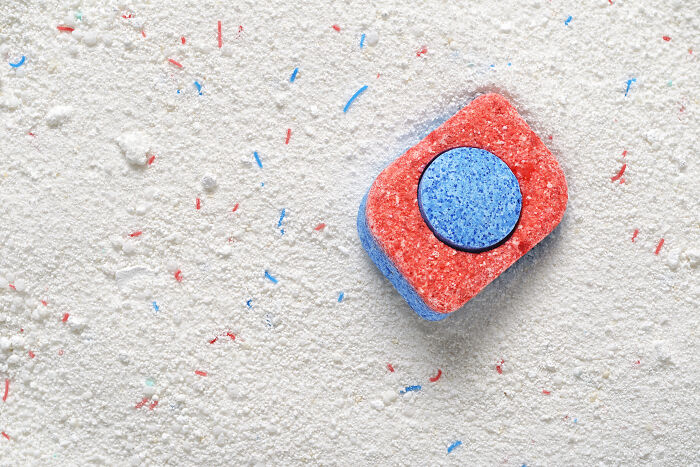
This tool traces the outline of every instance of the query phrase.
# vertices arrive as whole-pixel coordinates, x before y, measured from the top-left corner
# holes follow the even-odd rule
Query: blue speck
[[[264,182],[261,182],[261,187],[264,187]]]
[[[447,452],[448,454],[461,445],[462,445],[462,442],[458,440],[453,443],[447,448]]]
[[[252,309],[252,299],[250,299],[246,301],[246,306],[250,309]]]
[[[411,385],[413,386],[409,386],[405,387],[405,389],[400,391],[400,394],[404,394],[409,392],[418,391],[422,389],[423,388],[419,385]]]
[[[159,312],[159,306],[158,306],[156,301],[153,301],[152,304],[153,307],[156,312]]]
[[[511,66],[511,62],[508,62],[507,66]]]
[[[266,270],[264,272],[264,277],[271,281],[273,284],[277,284],[278,282],[279,281]]]
[[[258,166],[262,169],[263,167],[261,160],[256,150],[254,153],[254,157],[256,161]]]
[[[565,20],[564,24],[567,26],[568,26],[572,19],[572,16],[567,16],[569,17]]]
[[[577,422],[577,418],[576,418],[573,420],[576,425]]]
[[[341,291],[339,294],[337,301],[339,302],[343,302],[342,301],[344,297],[344,292]]]
[[[489,66],[491,67],[489,68],[495,68],[495,65],[493,64]]]
[[[364,42],[366,35],[363,33],[361,36],[360,45],[361,50],[364,46]]]
[[[347,102],[343,110],[345,114],[348,110],[350,106],[356,98],[366,90],[368,89],[368,85],[363,85],[359,90],[355,92],[352,96]]]
[[[25,63],[26,57],[23,55],[19,61],[15,63],[11,63],[10,61],[9,65],[14,68],[17,68],[21,66]]]
[[[199,95],[203,95],[202,94],[201,90],[202,88],[201,84],[197,81],[194,81],[194,84],[197,89],[197,90],[199,93]]]
[[[293,72],[290,77],[289,81],[292,83],[294,82],[298,73],[299,69],[297,66],[293,71]]]
[[[636,82],[636,78],[632,78],[627,81],[627,87],[625,93],[625,97],[627,96],[630,89],[632,83],[635,82]]]
[[[283,220],[285,216],[285,213],[286,211],[284,207],[281,212],[280,217],[278,221],[277,227],[280,228],[281,228]],[[281,230],[281,234],[284,235],[284,229],[279,229]]]

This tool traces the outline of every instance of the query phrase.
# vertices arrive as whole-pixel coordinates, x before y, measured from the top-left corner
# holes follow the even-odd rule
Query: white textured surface
[[[10,380],[8,399],[0,404],[1,464],[149,463],[404,464],[698,464],[699,458],[698,263],[700,259],[698,143],[699,139],[697,43],[700,13],[697,2],[486,2],[435,2],[407,8],[399,3],[340,2],[331,7],[283,2],[143,2],[107,4],[77,0],[68,2],[3,2],[0,8],[0,334],[0,392]],[[455,315],[441,323],[421,322],[376,270],[360,247],[355,228],[356,206],[380,169],[481,90],[504,91],[560,160],[569,182],[570,204],[557,231]],[[365,83],[370,88],[343,114],[345,101]],[[217,49],[216,23],[222,20],[223,48]],[[625,162],[624,184],[610,182]],[[421,391],[398,394],[407,385],[422,385]],[[262,276],[266,269],[280,281],[276,286]],[[264,169],[257,168],[252,151],[259,151]],[[72,34],[57,31],[61,24],[76,27]],[[457,439],[464,444],[447,454],[447,447]],[[653,253],[661,236],[666,241],[658,256]],[[625,98],[626,81],[636,78]],[[439,367],[441,380],[429,382]],[[24,55],[26,64],[11,68]]]

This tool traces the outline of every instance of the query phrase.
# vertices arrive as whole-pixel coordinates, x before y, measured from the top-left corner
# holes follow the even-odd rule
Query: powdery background
[[[0,381],[10,381],[0,412],[0,464],[198,464],[202,463],[363,465],[446,464],[564,465],[569,464],[692,464],[700,462],[698,312],[699,218],[697,34],[700,15],[698,2],[476,2],[376,3],[364,1],[322,5],[281,2],[75,2],[2,2],[0,13]],[[359,245],[354,221],[361,198],[379,170],[481,91],[504,92],[559,160],[568,179],[570,202],[561,227],[456,314],[439,324],[420,321],[375,268]],[[365,83],[370,88],[343,114],[345,101]],[[219,185],[207,192],[200,179],[209,173]],[[362,34],[379,39],[374,46],[358,47]],[[624,184],[610,181],[625,162]],[[218,20],[222,21],[223,48],[216,46]],[[408,385],[422,385],[421,391],[398,394]],[[256,166],[252,151],[259,151],[264,169]],[[280,281],[275,285],[263,276],[265,269]],[[276,225],[284,207],[283,236]],[[76,28],[72,33],[57,31],[59,24]]]

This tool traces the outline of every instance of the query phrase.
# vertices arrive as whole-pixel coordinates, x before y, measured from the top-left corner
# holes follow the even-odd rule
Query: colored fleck
[[[9,65],[14,68],[17,68],[21,66],[25,63],[26,57],[23,55],[19,61],[15,63],[10,62]]]
[[[360,44],[360,48],[362,49],[364,47],[364,43],[366,35],[364,33],[361,35]]]
[[[340,32],[341,30],[340,26],[336,24],[332,25],[332,27],[335,31]]]
[[[151,378],[147,378],[145,382],[147,386],[153,387],[154,386],[154,382]]]
[[[152,304],[153,307],[156,312],[159,312],[159,307],[156,301],[153,301]]]
[[[142,231],[136,231],[128,235],[131,237],[137,237],[141,235],[142,235]]]
[[[144,406],[148,401],[147,397],[146,399],[145,397],[144,399],[135,405],[135,409],[138,409]]]
[[[218,21],[217,24],[217,36],[218,48],[222,48],[222,25],[221,21]]]
[[[501,360],[499,364],[496,365],[496,371],[499,373],[497,374],[502,374],[502,366],[504,362],[504,360]]]
[[[64,323],[68,320],[69,316],[69,313],[64,313],[64,315],[62,317],[62,322],[64,322]]]
[[[422,46],[422,48],[418,51],[416,52],[416,56],[419,57],[420,57],[428,52],[427,46]]]
[[[291,137],[291,129],[287,129],[287,132],[285,141],[285,145],[288,145]]]
[[[339,302],[339,303],[343,301],[345,295],[344,292],[341,291],[339,294],[337,301]]]
[[[152,165],[156,157],[157,156],[153,155],[148,159],[147,163],[148,165]]]
[[[202,90],[202,86],[198,81],[194,81],[194,86],[196,87],[199,94],[200,95],[202,95],[201,88]]]
[[[232,212],[236,212],[237,211],[239,207],[239,203],[236,203],[232,210]]]
[[[258,166],[262,169],[263,167],[261,160],[256,150],[254,153],[254,157],[256,161]]]
[[[62,32],[67,32],[72,33],[74,30],[74,28],[65,26],[57,26],[57,29]]]
[[[159,401],[155,400],[157,401],[152,402],[149,406],[149,410],[152,410],[158,405]]]
[[[186,38],[183,36],[181,36],[181,42],[184,46],[186,43]]]
[[[636,78],[632,78],[628,80],[627,81],[627,85],[625,93],[625,97],[627,96],[630,89],[632,83],[635,82],[636,82]]]
[[[395,373],[395,370],[391,363],[387,363],[386,367],[389,371],[393,373],[394,371]]]
[[[615,176],[611,177],[611,181],[614,182],[621,178],[623,175],[626,169],[626,164],[623,164],[619,172]]]
[[[293,83],[295,80],[297,76],[299,69],[297,66],[293,71],[289,79],[290,83]]]
[[[142,37],[146,38],[146,34],[144,30],[141,30],[141,33]]]
[[[246,305],[249,309],[252,308],[252,299],[250,299],[246,301]]]
[[[633,233],[633,235],[631,241],[634,242],[635,242],[635,240],[639,232],[638,228],[637,230],[636,228]]]
[[[180,68],[183,68],[183,65],[176,61],[172,59],[168,59],[169,62],[174,65]]]
[[[226,334],[224,334],[232,339],[230,340],[235,340],[236,338],[234,334],[230,332],[226,332]]]
[[[320,223],[313,229],[316,231],[320,231],[324,229],[326,225],[325,223]]]
[[[400,394],[404,394],[410,392],[418,391],[421,390],[422,387],[419,385],[413,385],[411,386],[406,386],[405,389],[400,391]]]
[[[442,374],[441,368],[440,370],[438,367],[437,373],[434,377],[430,377],[429,380],[431,382],[435,382],[439,380]]]
[[[281,229],[282,223],[285,216],[286,211],[284,207],[280,213],[280,217],[278,221],[277,227],[280,228],[281,235],[284,235],[284,229]]]
[[[458,440],[453,443],[447,448],[447,452],[448,454],[461,445],[462,445],[462,442]]]
[[[218,335],[217,337],[215,337],[211,340],[209,342],[210,344],[214,344],[218,339]]]
[[[550,395],[551,393],[550,391],[546,390],[543,389],[542,392],[542,394],[546,395]]]
[[[207,372],[199,370],[195,370],[195,374],[199,375],[200,376],[207,376]]]
[[[33,358],[31,359],[35,358],[35,355],[33,351],[29,350],[28,353],[30,358]]]
[[[2,434],[2,436],[6,438],[8,440],[10,440],[9,434],[8,436],[4,431],[0,433]]]
[[[363,85],[359,90],[355,92],[352,96],[347,102],[343,110],[345,114],[348,110],[350,106],[357,97],[365,91],[368,87],[367,85]]]
[[[271,281],[273,284],[277,284],[278,282],[279,281],[266,270],[264,272],[264,277]]]
[[[569,17],[565,20],[564,24],[567,26],[568,26],[572,19],[572,16],[567,16]]]
[[[196,198],[196,204],[195,202],[196,210],[200,210],[201,208],[201,200],[200,198]]]
[[[9,391],[10,381],[9,379],[5,379],[5,386],[3,398],[2,399],[4,403],[7,399]]]
[[[181,270],[178,269],[174,274],[174,277],[178,282],[182,282],[183,278],[183,274],[182,274]]]
[[[664,36],[662,37],[664,41],[668,41],[667,42],[671,40],[671,37],[669,36]]]
[[[665,241],[664,238],[661,238],[655,250],[655,255],[658,255],[660,251],[663,246]]]

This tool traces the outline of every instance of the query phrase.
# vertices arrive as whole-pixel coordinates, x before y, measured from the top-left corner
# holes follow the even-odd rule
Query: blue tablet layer
[[[418,187],[418,202],[421,214],[426,223],[438,239],[456,249],[472,252],[479,252],[494,248],[501,244],[510,236],[518,222],[520,216],[522,201],[518,180],[508,166],[500,158],[485,150],[476,148],[460,147],[443,152],[431,162],[422,174]]]

